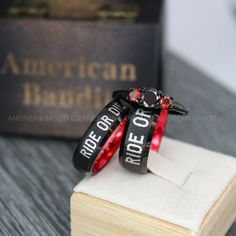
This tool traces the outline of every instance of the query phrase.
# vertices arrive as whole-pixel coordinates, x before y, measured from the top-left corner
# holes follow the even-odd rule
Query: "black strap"
[[[90,172],[93,165],[99,153],[106,142],[110,136],[122,121],[127,112],[129,108],[123,104],[118,100],[113,100],[113,101],[103,108],[103,109],[93,121],[84,134],[79,143],[74,153],[73,160],[74,167],[83,172]]]
[[[145,110],[141,108],[135,109],[135,108],[130,111],[123,136],[120,148],[119,157],[119,161],[121,165],[125,168],[137,173],[143,173],[141,174],[147,173],[147,162],[151,143],[156,123],[158,119],[158,115],[153,112],[154,111],[149,110]]]

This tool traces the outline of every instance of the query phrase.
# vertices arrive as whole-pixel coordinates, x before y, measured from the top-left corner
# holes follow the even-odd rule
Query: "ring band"
[[[96,174],[100,170],[106,165],[119,146],[122,138],[122,136],[127,118],[126,119],[127,112],[129,108],[126,104],[119,100],[115,99],[107,105],[104,108],[93,121],[89,127],[86,131],[83,137],[77,147],[74,154],[73,159],[74,167],[83,172],[88,172],[92,175]]]
[[[147,173],[147,162],[150,148],[154,151],[158,151],[162,137],[164,133],[165,128],[168,114],[168,111],[164,109],[158,112],[159,114],[150,110],[145,110],[141,108],[131,110],[127,121],[123,138],[121,144],[119,155],[119,161],[121,165],[125,168],[137,173]]]
[[[138,173],[148,173],[147,162],[150,148],[154,151],[158,151],[164,132],[167,121],[168,114],[186,115],[188,113],[188,109],[179,102],[175,101],[173,97],[163,95],[162,91],[151,88],[144,88],[133,88],[126,90],[113,91],[113,98],[117,98],[122,99],[131,104],[133,108],[128,117],[125,129],[125,133],[122,140],[120,149],[119,158],[120,164],[125,168]]]
[[[117,98],[122,99],[134,105],[157,110],[163,109],[167,109],[168,110],[170,114],[181,115],[187,115],[189,110],[189,109],[180,103],[174,100],[174,98],[169,96],[164,96],[161,90],[157,90],[153,88],[147,88],[143,87],[141,88],[131,88],[127,90],[118,90],[113,92],[113,98]]]

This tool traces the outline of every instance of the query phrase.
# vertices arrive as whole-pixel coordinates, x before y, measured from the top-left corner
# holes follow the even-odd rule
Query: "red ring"
[[[97,157],[91,169],[91,175],[94,175],[100,171],[109,161],[120,145],[126,122],[127,122],[127,117],[125,117],[115,130],[113,132],[108,139],[102,148]]]
[[[166,109],[162,109],[158,118],[158,120],[155,127],[154,132],[151,143],[151,149],[156,152],[158,151],[160,146],[162,137],[163,137],[167,121],[168,115],[168,110]]]

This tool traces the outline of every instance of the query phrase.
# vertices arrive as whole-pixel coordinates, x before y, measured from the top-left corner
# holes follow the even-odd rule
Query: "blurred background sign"
[[[12,0],[0,2],[1,15],[0,22],[0,108],[2,112],[0,119],[0,131],[13,133],[74,138],[80,137],[100,109],[111,100],[112,90],[141,86],[161,87],[162,58],[161,53],[162,29],[162,1],[150,1],[148,5],[144,0],[137,1],[131,0],[100,0],[95,2],[90,0],[79,1],[27,0]]]

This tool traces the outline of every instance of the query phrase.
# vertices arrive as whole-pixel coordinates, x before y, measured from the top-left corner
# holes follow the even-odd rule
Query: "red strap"
[[[127,122],[127,118],[125,117],[121,123],[119,125],[113,132],[108,139],[99,153],[92,167],[91,171],[91,175],[94,175],[102,169],[108,162],[116,151],[120,145],[126,122]]]
[[[151,148],[152,150],[157,152],[159,149],[161,141],[162,138],[164,133],[167,121],[168,115],[168,110],[166,109],[162,109],[161,111],[156,125],[155,128],[151,143]]]

